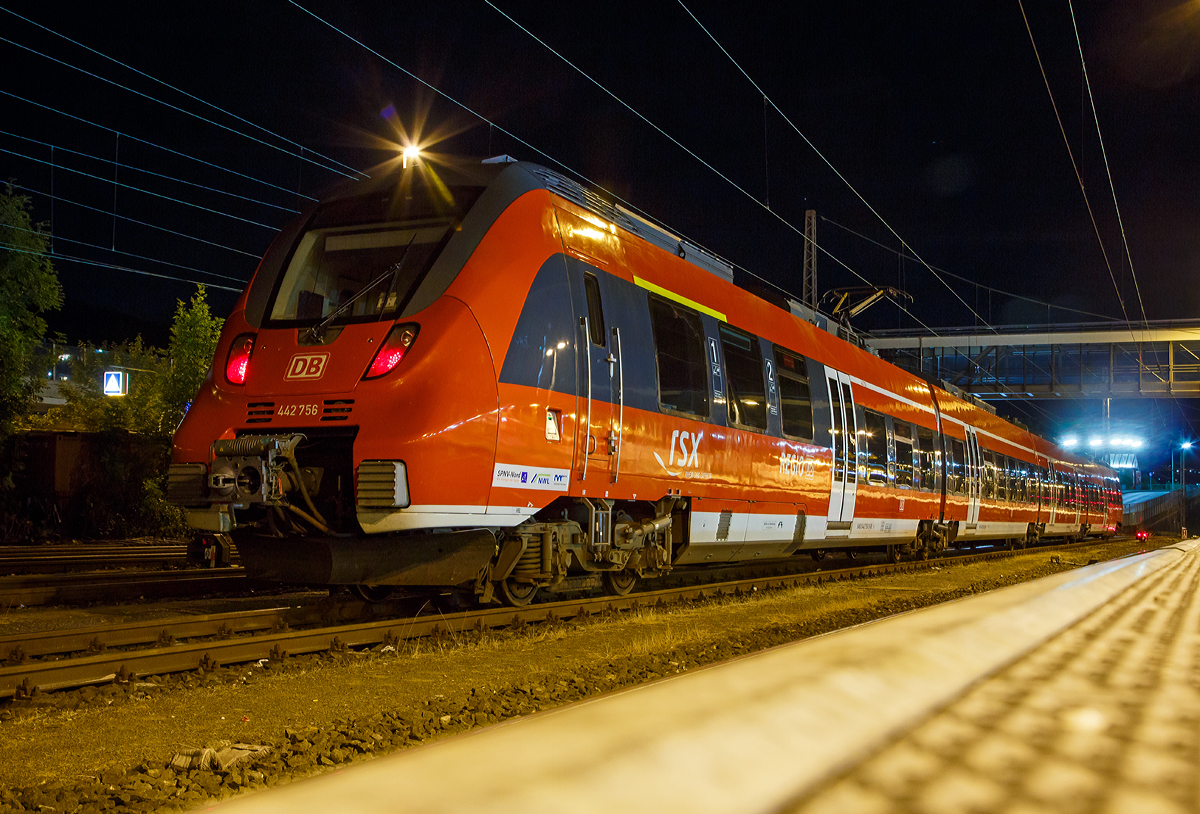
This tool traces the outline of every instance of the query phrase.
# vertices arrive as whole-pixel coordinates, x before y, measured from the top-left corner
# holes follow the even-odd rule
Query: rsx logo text
[[[330,353],[324,352],[320,353],[298,354],[292,357],[285,375],[285,379],[292,380],[313,380],[321,378],[325,371]]]

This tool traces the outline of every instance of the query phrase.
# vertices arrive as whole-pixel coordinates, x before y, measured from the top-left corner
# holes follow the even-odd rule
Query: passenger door
[[[826,367],[826,373],[831,414],[831,442],[833,453],[832,483],[827,528],[830,532],[839,532],[835,536],[848,536],[852,526],[857,488],[857,448],[858,430],[854,403],[850,380],[848,375]]]
[[[605,310],[604,286],[601,278],[608,276],[584,270],[583,281],[586,311],[579,319],[578,340],[581,351],[578,355],[582,369],[578,396],[579,412],[575,475],[583,494],[594,497],[606,497],[611,485],[618,480],[623,449],[624,419],[624,373],[620,326],[607,321],[616,315],[616,309]]]
[[[968,530],[976,527],[978,522],[982,480],[981,454],[975,429],[968,426],[966,430],[966,492],[968,500],[968,509],[966,523]]]

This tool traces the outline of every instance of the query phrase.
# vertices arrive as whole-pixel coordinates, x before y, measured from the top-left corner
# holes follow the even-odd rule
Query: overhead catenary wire
[[[119,134],[125,139],[130,140],[241,178],[259,184],[314,202],[319,199],[288,188],[177,150],[123,132]],[[0,89],[1,94],[30,105],[110,133],[118,134],[117,130],[107,126],[32,100],[4,90]]]
[[[1068,0],[1067,4],[1069,9],[1085,85],[1107,177],[1112,195],[1114,207],[1125,252],[1143,321],[1147,321],[1145,309],[1133,264],[1129,245],[1118,202],[1107,153],[1101,130],[1097,111],[1088,73],[1072,2]]]
[[[249,252],[199,237],[160,226],[141,220],[117,214],[101,208],[75,201],[50,193],[12,182],[12,187],[31,194],[44,196],[51,200],[86,209],[108,216],[187,239],[249,257],[257,261],[261,257],[260,253]]]
[[[1022,0],[1017,0],[1044,84],[1075,174],[1106,266],[1131,337],[1136,338],[1136,334],[1097,223],[1084,182],[1064,127]],[[1116,196],[1098,119],[1073,8],[1068,0],[1069,8],[1084,81],[1090,102],[1097,135],[1099,140],[1123,242],[1142,316],[1143,325],[1148,325],[1148,320],[1134,271],[1128,243]],[[1153,353],[1157,362],[1161,364],[1157,349]]]
[[[679,0],[680,5],[699,27],[726,56],[759,93],[821,160],[880,222],[914,257],[921,264],[959,300],[968,311],[987,327],[995,331],[960,294],[939,275],[866,199],[858,190],[776,104],[699,19],[695,15],[682,0]],[[490,4],[490,0],[484,0]]]
[[[1109,257],[1077,162],[1064,126],[1027,16],[1023,4],[1023,0],[1017,0],[1038,66],[1040,71],[1074,172],[1104,261],[1109,273],[1125,322],[1130,323],[1128,312]]]
[[[972,284],[982,289],[1016,299],[1055,309],[1099,318],[1109,321],[1120,322],[1125,321],[1111,316],[1055,304],[978,283],[964,276],[953,273],[943,268],[935,267],[938,272],[961,281]],[[915,259],[910,255],[885,244],[831,219],[826,216],[821,216],[822,221],[847,232],[884,250],[892,253],[903,259]]]
[[[0,134],[60,151],[141,173],[226,196],[276,209],[293,214],[299,214],[299,210],[275,204],[210,186],[189,181],[173,176],[156,172],[122,162],[75,150],[11,132],[0,130]]]
[[[1,6],[1,10],[55,36],[62,38],[75,45],[184,96],[293,146],[312,153],[324,160],[365,177],[367,174],[305,146],[239,115],[168,83],[68,36]]]
[[[201,285],[211,288],[240,293],[243,288],[235,288],[214,283],[204,282],[141,270],[125,266],[66,255],[55,252],[38,252],[20,248],[14,245],[0,242],[0,247],[8,251],[89,265],[116,270],[178,282]]]
[[[174,197],[154,192],[138,187],[120,182],[115,179],[109,179],[64,166],[60,164],[57,169],[75,174],[112,185],[116,188],[126,189],[169,201],[274,231],[278,231],[279,227],[200,205]],[[0,153],[5,153],[26,160],[45,165],[50,165],[47,160],[26,155],[4,148],[0,148]]]
[[[126,251],[114,249],[85,241],[57,236],[57,240],[139,259],[170,266],[175,268],[200,274],[229,280],[245,284],[245,279],[223,274],[212,272],[197,268]],[[43,235],[47,234],[33,229],[28,229],[10,224],[5,224],[3,228],[7,228],[28,233]]]
[[[7,38],[0,36],[0,41],[81,73],[85,75],[181,113],[295,158],[347,178],[358,179],[356,176],[309,158],[300,153],[290,150],[211,119],[132,88],[69,63]],[[365,174],[355,171],[360,176]]]

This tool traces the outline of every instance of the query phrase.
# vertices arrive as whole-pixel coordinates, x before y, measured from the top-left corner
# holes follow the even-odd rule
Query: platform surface
[[[1194,542],[1089,567],[853,628],[441,741],[283,787],[235,799],[215,808],[229,812],[563,812],[667,811],[740,812],[1190,811],[1198,807],[1197,747],[1200,742],[1200,558]]]

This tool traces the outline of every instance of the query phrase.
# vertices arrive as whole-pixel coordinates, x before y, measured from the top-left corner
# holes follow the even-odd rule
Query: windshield
[[[298,324],[314,323],[334,315],[331,325],[395,318],[439,250],[451,227],[451,220],[417,223],[385,223],[308,230],[299,241],[280,283],[269,312],[271,321]]]

